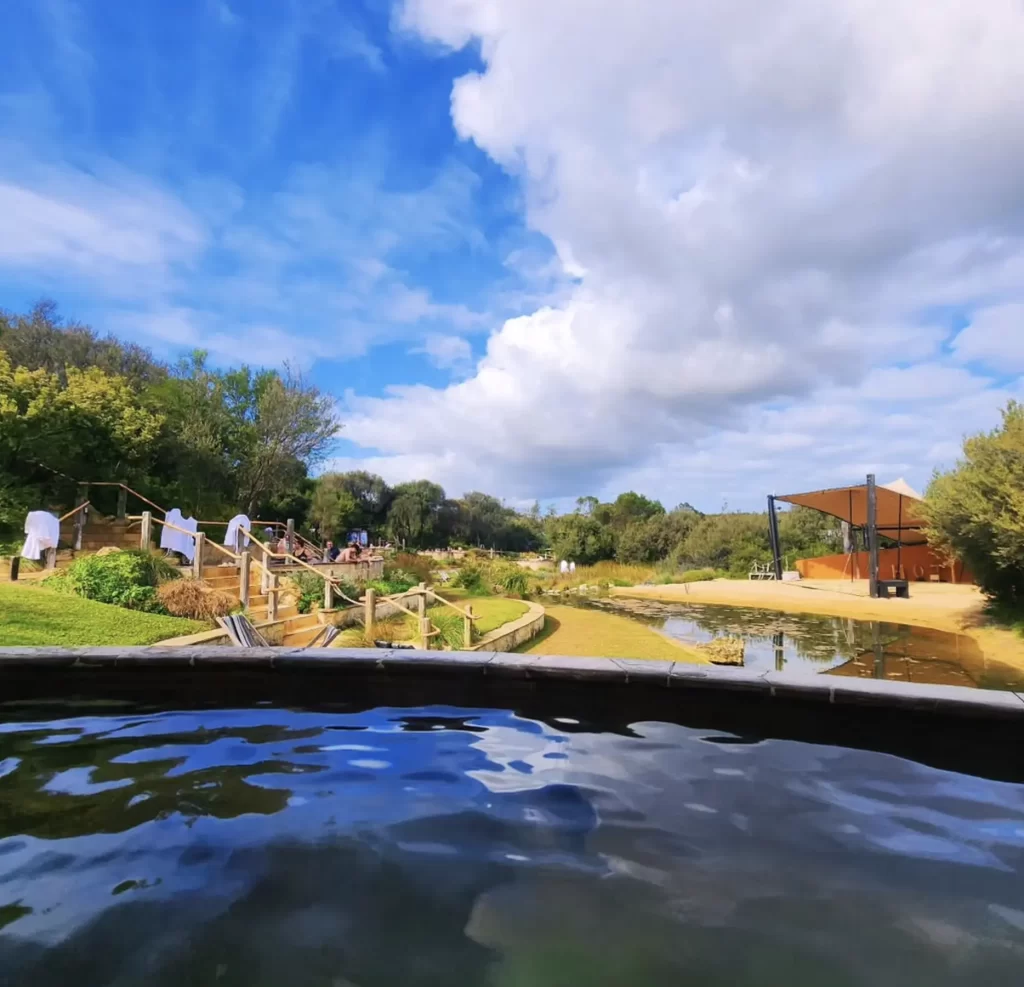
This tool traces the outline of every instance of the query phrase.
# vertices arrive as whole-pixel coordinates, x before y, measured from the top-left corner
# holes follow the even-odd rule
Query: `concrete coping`
[[[316,669],[378,676],[419,674],[428,677],[455,675],[468,679],[481,678],[609,684],[622,687],[641,686],[703,693],[740,693],[765,699],[964,715],[977,718],[1021,718],[1024,723],[1024,694],[958,687],[839,678],[820,674],[784,674],[672,661],[475,652],[420,651],[400,649],[274,648],[248,649],[202,645],[191,647],[121,647],[83,648],[31,647],[0,648],[0,673],[61,668],[214,668],[227,666],[263,670]]]

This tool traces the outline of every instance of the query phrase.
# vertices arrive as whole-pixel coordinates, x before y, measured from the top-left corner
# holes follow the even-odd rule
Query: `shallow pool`
[[[802,672],[820,672],[866,678],[1015,690],[1024,688],[1024,673],[1010,666],[987,660],[972,639],[964,636],[916,626],[812,614],[787,613],[746,607],[705,604],[668,603],[619,597],[600,597],[567,601],[579,607],[600,609],[639,620],[678,640],[689,643],[702,643],[724,635],[741,636],[745,642],[745,665],[755,669]]]
[[[167,711],[97,700],[81,705],[6,704],[0,726],[0,982],[12,984],[416,985],[624,985],[986,985],[1019,984],[1024,951],[1024,785],[941,770],[887,754],[644,721],[608,726],[556,714],[535,719],[499,709],[441,707],[308,710],[270,707]]]

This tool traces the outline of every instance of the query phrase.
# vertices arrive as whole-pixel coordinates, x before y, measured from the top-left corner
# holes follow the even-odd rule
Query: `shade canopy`
[[[892,483],[876,485],[876,525],[879,533],[902,544],[924,544],[927,540],[922,530],[923,520],[918,510],[922,497],[900,478]],[[855,485],[774,497],[779,501],[810,508],[831,515],[858,527],[865,527],[867,523],[867,484]]]

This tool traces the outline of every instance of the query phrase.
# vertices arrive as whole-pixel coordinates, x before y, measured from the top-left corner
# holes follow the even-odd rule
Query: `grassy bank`
[[[474,615],[478,617],[474,627],[479,638],[501,626],[522,616],[528,609],[528,605],[520,601],[497,597],[470,597],[446,591],[445,596],[458,607],[464,608],[466,604],[471,605]],[[416,640],[419,633],[414,617],[402,615],[378,622],[377,639],[404,643]],[[360,626],[346,629],[338,638],[338,647],[362,647],[367,645],[363,635],[363,630]],[[444,620],[458,621],[457,635],[460,641],[462,617],[449,607],[438,606],[428,609],[428,615],[438,623]]]
[[[655,659],[704,663],[705,659],[646,626],[630,619],[597,611],[545,603],[546,618],[544,631],[521,649],[524,653],[595,657]]]
[[[208,629],[208,625],[199,622],[138,612],[54,592],[40,586],[23,586],[8,583],[0,586],[0,646],[23,646],[56,645],[67,646],[148,645],[171,637],[195,633]]]

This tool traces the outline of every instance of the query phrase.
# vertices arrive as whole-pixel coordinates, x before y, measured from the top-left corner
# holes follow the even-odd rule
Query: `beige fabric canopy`
[[[923,521],[916,508],[923,498],[900,478],[892,483],[876,485],[876,524],[878,533],[903,544],[924,544],[927,540],[921,528]],[[867,523],[867,484],[829,489],[775,497],[776,500],[814,509],[848,522],[857,527],[864,527]]]

